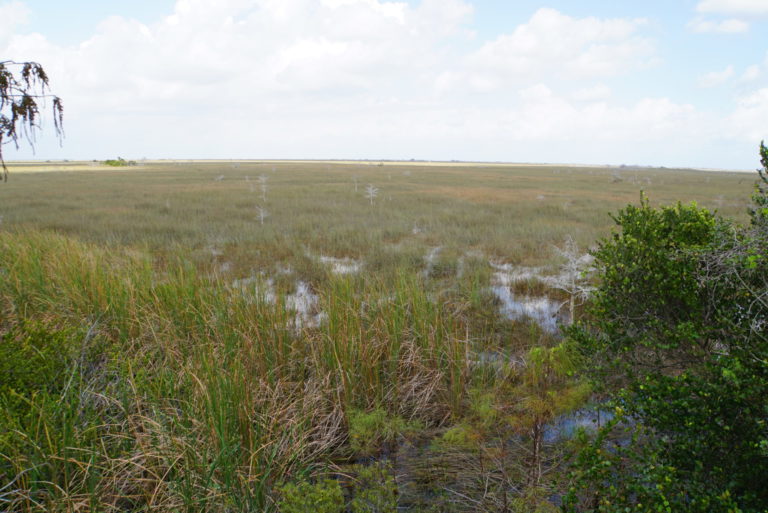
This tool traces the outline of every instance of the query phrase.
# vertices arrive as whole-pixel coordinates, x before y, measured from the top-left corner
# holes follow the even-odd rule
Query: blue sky
[[[38,137],[34,158],[268,158],[368,158],[634,164],[752,169],[757,166],[757,145],[768,133],[768,0],[697,0],[626,2],[571,1],[410,0],[404,3],[381,0],[137,0],[104,1],[0,0],[0,58],[40,61],[50,73],[53,90],[64,99],[66,136],[62,146],[44,130]],[[4,150],[9,158],[30,158],[30,148]]]

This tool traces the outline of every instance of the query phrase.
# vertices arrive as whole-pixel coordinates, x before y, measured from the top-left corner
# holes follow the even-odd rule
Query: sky
[[[204,158],[263,159],[402,159],[566,163],[756,169],[760,141],[768,138],[768,0],[549,0],[408,0],[0,0],[0,60],[39,61],[49,74],[51,90],[64,100],[65,139],[59,144],[49,115],[33,146],[4,147],[6,159]]]

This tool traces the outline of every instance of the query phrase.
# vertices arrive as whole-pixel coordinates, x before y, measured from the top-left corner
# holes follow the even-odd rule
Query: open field
[[[568,233],[584,248],[607,232],[612,222],[608,214],[628,203],[638,201],[642,189],[654,204],[695,201],[728,217],[743,219],[754,177],[740,173],[706,173],[690,171],[527,166],[390,165],[295,163],[213,163],[193,162],[118,168],[100,167],[84,172],[85,163],[62,163],[63,172],[34,173],[28,166],[11,167],[12,179],[0,191],[0,212],[4,229],[24,227],[51,229],[92,242],[167,250],[175,245],[201,253],[213,248],[222,253],[217,260],[231,263],[235,274],[278,264],[290,265],[307,253],[361,259],[377,270],[376,256],[423,252],[438,245],[453,253],[480,252],[494,259],[517,264],[543,264],[551,258],[551,245],[560,244]],[[372,205],[364,195],[368,183],[380,190]],[[264,207],[269,215],[261,225],[256,208]],[[266,177],[266,193],[262,194],[259,176]]]
[[[529,350],[557,345],[558,334],[547,328],[544,316],[567,322],[567,293],[557,286],[566,260],[559,253],[570,236],[581,253],[611,232],[611,212],[638,200],[644,190],[653,205],[693,201],[743,222],[755,177],[741,173],[709,173],[690,170],[394,163],[192,162],[113,168],[70,162],[43,173],[31,165],[14,166],[0,193],[0,370],[12,378],[0,384],[0,502],[11,511],[269,511],[287,507],[291,485],[299,495],[333,493],[304,479],[326,475],[343,484],[345,498],[375,498],[382,506],[358,511],[420,511],[502,511],[512,499],[519,511],[531,511],[556,500],[567,486],[558,470],[570,450],[560,437],[556,412],[574,410],[586,403],[588,392],[575,385],[559,391],[573,400],[547,418],[547,469],[530,487],[530,412],[521,394],[530,393]],[[369,183],[378,191],[366,198]]]

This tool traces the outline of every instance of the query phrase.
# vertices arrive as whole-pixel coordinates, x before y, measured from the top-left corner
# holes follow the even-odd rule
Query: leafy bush
[[[465,424],[459,424],[450,428],[444,432],[442,436],[438,441],[438,445],[445,448],[472,449],[478,447],[481,441],[478,431],[474,429],[470,426]]]
[[[629,206],[615,217],[621,231],[601,243],[595,255],[601,280],[589,312],[592,319],[571,330],[571,335],[589,357],[593,380],[613,397],[619,415],[578,456],[573,474],[574,486],[566,501],[568,511],[619,511],[758,512],[767,511],[768,439],[768,343],[764,334],[768,323],[768,258],[768,226],[757,214],[751,227],[736,227],[693,205],[653,209],[644,199],[639,207]],[[765,190],[757,189],[755,204],[765,199]],[[610,436],[620,436],[619,442],[610,442]],[[765,148],[760,148],[767,166]]]
[[[104,164],[109,166],[116,167],[135,166],[136,162],[132,160],[128,161],[120,157],[116,159],[108,159],[104,161]]]
[[[381,463],[369,466],[353,465],[344,469],[345,481],[325,479],[313,483],[305,480],[278,486],[278,509],[280,513],[395,513],[397,509],[397,487],[389,465]]]
[[[279,487],[278,491],[280,495],[278,506],[280,513],[342,513],[344,509],[344,496],[339,482],[331,479],[326,479],[316,483],[312,483],[305,481],[300,481],[296,483],[289,483]]]
[[[75,339],[74,334],[71,330],[52,330],[39,322],[27,321],[14,327],[0,336],[0,403],[10,413],[22,414],[28,398],[38,393],[51,394],[58,392],[64,385],[70,370],[69,367]]]
[[[349,469],[354,477],[351,488],[352,497],[349,504],[349,512],[354,513],[395,513],[397,509],[397,485],[388,464],[376,464],[371,466],[354,465]]]
[[[349,415],[349,440],[351,449],[359,456],[372,456],[383,449],[385,445],[392,444],[399,435],[418,430],[420,425],[413,422],[408,422],[398,416],[390,416],[382,409],[378,408],[368,412],[357,410],[352,410]]]

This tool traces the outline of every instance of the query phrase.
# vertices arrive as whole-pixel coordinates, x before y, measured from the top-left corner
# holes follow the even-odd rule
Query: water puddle
[[[544,296],[517,295],[512,290],[512,285],[516,282],[536,277],[530,269],[521,268],[508,271],[498,271],[493,274],[491,289],[494,294],[501,302],[501,313],[510,320],[517,320],[530,319],[537,323],[541,328],[550,333],[557,333],[559,324],[568,321],[567,313],[562,311],[563,303]]]
[[[249,302],[253,302],[274,303],[276,300],[276,296],[274,288],[274,281],[271,279],[266,279],[262,276],[251,276],[251,277],[234,280],[231,287],[235,290],[240,291]]]
[[[520,369],[525,367],[526,363],[523,357],[512,355],[498,351],[481,351],[476,353],[468,359],[468,364],[472,367],[480,367],[493,370],[497,373],[510,369]]]
[[[427,278],[431,275],[434,267],[435,262],[442,248],[443,247],[438,246],[430,249],[424,258],[426,266],[423,272],[423,276]]]
[[[323,264],[330,265],[332,273],[341,275],[348,274],[356,274],[362,269],[362,262],[349,258],[338,258],[320,255],[319,259]]]
[[[312,292],[308,284],[300,280],[297,284],[296,292],[285,296],[285,302],[286,308],[295,312],[296,314],[293,320],[293,326],[297,331],[303,327],[318,327],[326,316],[325,312],[317,312],[317,307],[319,299],[317,295]]]
[[[595,432],[608,422],[614,418],[613,412],[597,409],[588,408],[577,410],[569,414],[562,415],[549,424],[544,429],[543,438],[545,442],[550,443],[558,442],[572,439],[580,428],[590,432]]]
[[[326,317],[324,312],[318,311],[319,297],[313,293],[307,283],[300,281],[296,285],[295,293],[284,295],[284,304],[286,309],[294,314],[289,323],[289,327],[297,331],[304,327],[317,328]],[[231,289],[242,293],[248,302],[275,304],[277,300],[277,295],[275,291],[274,280],[264,278],[263,275],[259,275],[232,281]]]
[[[546,283],[554,278],[543,274],[545,268],[541,267],[534,267],[514,266],[511,264],[500,264],[492,261],[488,263],[496,271],[493,277],[499,281],[503,281],[509,284],[523,281],[536,280]]]

